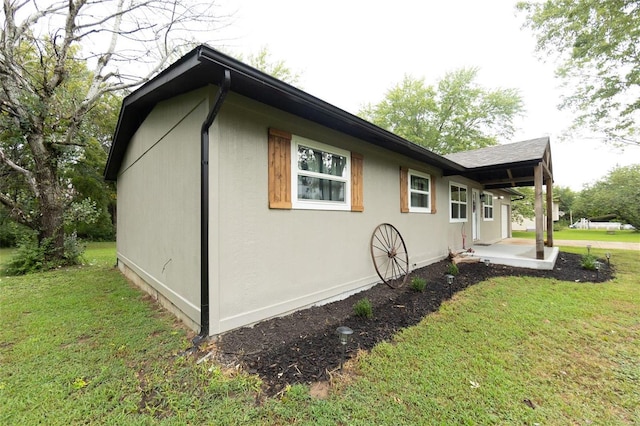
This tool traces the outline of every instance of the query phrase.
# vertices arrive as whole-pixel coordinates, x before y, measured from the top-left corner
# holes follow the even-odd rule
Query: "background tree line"
[[[21,239],[39,259],[39,265],[52,266],[78,262],[77,236],[94,239],[113,239],[116,199],[114,187],[102,181],[102,172],[122,98],[168,65],[221,26],[228,24],[228,17],[217,15],[214,2],[195,0],[63,0],[41,2],[34,0],[5,0],[0,20],[0,244],[15,244]],[[637,144],[640,73],[636,40],[640,34],[640,8],[635,0],[549,0],[545,2],[521,2],[517,8],[526,15],[526,24],[537,35],[540,52],[559,56],[558,75],[572,91],[561,106],[579,112],[574,128],[602,133],[606,140],[619,144]],[[469,68],[451,71],[433,85],[410,76],[389,90],[380,102],[365,106],[359,115],[407,139],[442,154],[494,145],[500,140],[509,140],[514,132],[514,118],[524,113],[524,105],[516,88],[487,89],[476,84],[477,69]],[[587,218],[606,207],[633,224],[634,209],[614,204],[618,199],[638,205],[638,196],[622,182],[634,181],[638,169],[632,167],[611,173],[605,180],[583,190],[589,196],[576,196],[575,208]],[[265,47],[245,61],[294,85],[300,76],[281,61],[273,61]],[[624,187],[624,196],[614,199],[605,197]],[[598,209],[587,198],[600,202]]]
[[[575,191],[568,187],[560,186],[553,186],[554,198],[559,204],[559,210],[564,213],[559,222],[559,226],[568,226],[582,218],[604,222],[613,221],[632,225],[640,232],[640,164],[629,165],[631,166],[613,168],[605,177],[586,186],[581,191]],[[520,222],[525,218],[531,219],[535,216],[533,202],[533,188],[519,188],[526,198],[512,202],[512,220]]]

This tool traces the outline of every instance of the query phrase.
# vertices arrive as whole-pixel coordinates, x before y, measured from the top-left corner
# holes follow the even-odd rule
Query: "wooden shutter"
[[[360,212],[364,211],[363,198],[363,156],[353,152],[351,155],[351,211]]]
[[[292,209],[291,194],[291,139],[292,137],[290,133],[274,129],[269,129],[268,146],[268,186],[269,208],[276,209]]]
[[[408,169],[400,166],[400,209],[401,213],[409,213],[408,187]]]
[[[432,173],[430,176],[430,193],[431,201],[430,199],[431,209],[431,214],[435,214],[437,212],[436,205],[436,189],[435,178]]]

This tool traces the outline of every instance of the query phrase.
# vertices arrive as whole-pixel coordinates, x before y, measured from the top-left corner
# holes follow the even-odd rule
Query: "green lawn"
[[[554,240],[591,240],[598,241],[621,242],[640,243],[640,232],[629,230],[617,230],[610,233],[605,230],[591,230],[569,229],[565,229],[560,231],[553,231]],[[535,239],[535,232],[519,231],[513,231],[511,235],[515,238],[528,238]]]
[[[328,400],[311,399],[306,386],[292,386],[280,398],[264,399],[259,393],[260,379],[234,370],[229,371],[208,360],[199,364],[180,355],[188,346],[185,332],[165,313],[124,280],[114,267],[114,248],[108,245],[90,247],[86,256],[89,265],[20,277],[0,277],[0,424],[247,424],[529,424],[640,424],[640,340],[640,294],[637,277],[640,273],[637,252],[613,251],[612,260],[619,273],[615,281],[604,284],[586,284],[520,277],[492,279],[462,291],[422,322],[346,364],[347,377],[335,376]]]

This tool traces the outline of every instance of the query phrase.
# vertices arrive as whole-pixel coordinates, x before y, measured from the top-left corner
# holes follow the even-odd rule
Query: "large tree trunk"
[[[55,150],[45,145],[43,134],[31,134],[28,139],[32,152],[35,164],[35,176],[38,189],[37,198],[40,212],[38,232],[39,244],[48,243],[50,248],[47,253],[47,260],[61,260],[64,255],[64,225],[63,218],[65,202],[64,195],[58,176],[58,163]]]
[[[38,238],[40,243],[47,242],[50,244],[50,249],[47,253],[47,260],[58,260],[63,258],[64,254],[64,224],[63,219],[64,209],[63,198],[57,181],[53,181],[52,185],[48,187],[41,186],[41,194],[39,198],[41,220]]]

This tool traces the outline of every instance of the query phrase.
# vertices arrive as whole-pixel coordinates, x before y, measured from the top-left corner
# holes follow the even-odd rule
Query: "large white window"
[[[292,138],[292,204],[294,208],[304,209],[351,210],[351,178],[350,165],[351,157],[350,152],[295,135]]]
[[[450,183],[450,222],[467,222],[467,188],[466,186],[454,183]]]
[[[494,201],[493,194],[488,192],[483,192],[483,214],[484,220],[488,221],[492,221],[494,218]]]
[[[430,175],[418,172],[413,170],[408,170],[409,211],[414,212],[431,213],[431,180]]]

